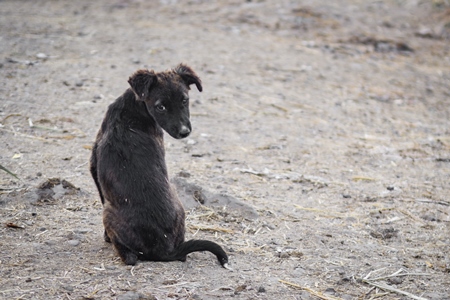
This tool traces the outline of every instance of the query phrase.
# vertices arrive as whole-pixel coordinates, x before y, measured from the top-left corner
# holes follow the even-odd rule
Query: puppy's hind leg
[[[97,152],[97,145],[95,144],[91,155],[90,162],[90,172],[92,176],[96,186],[98,190],[102,205],[105,202],[102,190],[99,182],[97,168],[97,155],[96,150]]]
[[[105,229],[104,232],[104,241],[108,243],[111,243],[111,240],[106,231]]]
[[[129,226],[126,221],[120,218],[116,211],[112,209],[107,205],[104,210],[104,228],[105,226],[104,238],[106,242],[110,241],[113,245],[116,250],[124,263],[128,265],[135,265],[138,259],[140,249],[143,249],[143,246],[139,244],[140,238]]]
[[[126,265],[134,265],[136,264],[138,259],[138,255],[131,250],[125,245],[120,242],[117,238],[112,238],[112,242],[114,246],[122,260]]]

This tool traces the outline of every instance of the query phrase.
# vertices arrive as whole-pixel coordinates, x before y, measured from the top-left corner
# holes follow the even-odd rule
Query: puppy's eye
[[[182,101],[182,105],[187,105],[189,101],[189,98],[184,98]]]
[[[156,110],[159,112],[164,112],[166,111],[166,107],[164,105],[160,104],[159,104],[157,105],[156,106]]]

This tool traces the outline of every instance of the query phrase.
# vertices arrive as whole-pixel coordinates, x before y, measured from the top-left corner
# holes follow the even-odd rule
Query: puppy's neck
[[[163,130],[152,115],[149,112],[146,106],[145,102],[136,100],[136,94],[129,89],[125,94],[123,98],[123,104],[121,116],[122,120],[131,131],[140,131],[149,132],[152,134],[156,134],[157,136],[162,138],[163,134]]]

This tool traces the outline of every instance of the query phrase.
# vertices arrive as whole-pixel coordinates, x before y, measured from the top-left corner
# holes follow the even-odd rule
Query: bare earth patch
[[[6,1],[0,3],[0,165],[18,176],[19,180],[0,169],[0,299],[450,299],[450,46],[450,7],[447,1],[289,1],[171,1],[107,0],[89,1]],[[221,268],[210,253],[192,253],[185,262],[140,262],[133,267],[123,265],[109,243],[103,242],[102,206],[87,167],[91,147],[108,105],[126,89],[128,76],[141,67],[162,71],[183,62],[189,63],[203,80],[204,93],[191,92],[193,134],[183,141],[165,136],[167,163],[187,210],[187,238],[197,237],[216,241],[227,249],[234,272]]]

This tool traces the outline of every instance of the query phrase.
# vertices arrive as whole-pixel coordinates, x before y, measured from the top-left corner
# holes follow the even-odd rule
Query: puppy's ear
[[[142,101],[146,99],[149,93],[151,87],[156,83],[157,79],[156,75],[154,71],[144,70],[139,70],[131,76],[128,81],[132,90],[136,95],[137,100],[142,100]]]
[[[197,75],[190,67],[184,64],[179,64],[174,70],[183,80],[188,86],[192,84],[195,84],[197,88],[200,92],[202,91],[202,87],[200,78]]]

